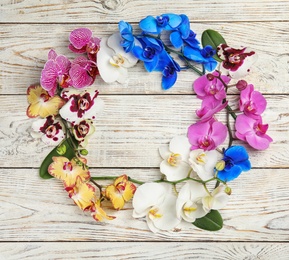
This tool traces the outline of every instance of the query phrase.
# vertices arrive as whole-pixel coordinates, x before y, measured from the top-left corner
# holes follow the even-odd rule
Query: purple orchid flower
[[[50,96],[54,96],[56,92],[58,83],[60,87],[64,88],[68,87],[72,85],[72,82],[69,75],[69,71],[71,67],[71,63],[68,59],[68,58],[63,55],[57,55],[57,54],[54,50],[50,50],[48,54],[48,61],[45,63],[44,68],[41,73],[41,75],[40,82],[42,87],[46,90],[47,90]]]
[[[96,61],[96,55],[99,49],[100,45],[100,39],[96,37],[92,37],[92,32],[90,29],[86,28],[79,28],[74,30],[70,33],[69,40],[70,42],[69,49],[75,53],[87,53],[89,59],[93,61]]]
[[[212,118],[215,114],[223,109],[227,106],[228,102],[229,101],[224,102],[224,103],[220,100],[211,100],[210,98],[206,98],[202,101],[202,105],[200,109],[196,110],[196,114],[200,119],[203,122],[207,121],[212,119]]]
[[[194,124],[191,125],[188,129],[188,139],[192,146],[191,145],[191,150],[200,149],[204,149],[202,150],[207,151],[215,149],[216,147],[224,142],[227,136],[227,128],[224,124],[213,119],[210,120],[205,122],[198,122]]]
[[[238,139],[245,141],[252,147],[258,150],[264,150],[268,148],[270,143],[274,140],[269,136],[266,133],[268,129],[268,124],[262,124],[262,119],[260,115],[258,118],[252,118],[245,115],[238,115],[236,121],[235,126],[236,130],[236,134],[235,134]]]
[[[257,118],[263,113],[266,108],[267,103],[265,98],[264,97],[259,91],[255,91],[253,85],[249,83],[245,89],[241,91],[240,96],[240,100],[239,104],[240,110],[244,112],[244,114],[248,116],[253,118]]]

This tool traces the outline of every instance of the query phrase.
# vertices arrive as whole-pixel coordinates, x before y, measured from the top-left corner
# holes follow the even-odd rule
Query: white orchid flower
[[[188,181],[181,189],[178,195],[176,205],[177,217],[183,219],[188,222],[192,223],[193,222],[198,218],[200,218],[204,216],[208,213],[208,210],[205,210],[203,206],[203,197],[207,196],[208,194],[206,190],[203,185],[203,184],[196,182],[192,181]]]
[[[216,163],[222,159],[222,154],[215,150],[205,151],[201,149],[197,149],[190,152],[189,157],[189,163],[192,168],[198,175],[203,181],[205,181],[214,177],[214,169],[216,165]]]
[[[155,233],[166,230],[172,230],[179,224],[181,220],[177,217],[175,209],[177,197],[173,194],[171,185],[164,183],[146,183],[138,187],[134,195],[132,204],[134,209],[133,213],[133,217],[136,218],[146,217],[147,223],[150,230]]]
[[[160,165],[160,172],[166,175],[167,180],[172,181],[176,181],[187,177],[189,172],[191,168],[188,163],[188,159],[190,151],[191,144],[189,142],[187,137],[183,136],[175,136],[171,141],[169,145],[164,145],[159,148],[159,152],[163,160]]]
[[[225,192],[225,186],[221,185],[223,186],[219,186],[211,192],[211,195],[205,196],[202,200],[203,206],[206,211],[210,211],[212,209],[216,210],[221,209],[225,207],[229,199],[229,195]]]
[[[137,63],[138,59],[131,53],[126,53],[123,48],[120,44],[122,40],[120,33],[115,33],[108,38],[106,37],[102,38],[100,45],[100,49],[97,54],[97,64],[99,72],[101,77],[105,82],[109,83],[117,81],[123,83],[127,77],[127,68],[133,67]]]

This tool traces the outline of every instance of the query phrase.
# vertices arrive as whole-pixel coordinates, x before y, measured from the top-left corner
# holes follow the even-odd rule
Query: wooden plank
[[[156,243],[148,242],[121,242],[117,243],[95,242],[88,243],[84,242],[48,243],[34,243],[28,242],[26,243],[2,243],[0,246],[1,248],[0,257],[7,260],[20,259],[73,259],[104,259],[117,259],[121,260],[132,259],[200,259],[208,260],[231,259],[241,260],[242,259],[275,259],[286,260],[289,253],[288,243],[245,243],[223,242],[219,243],[181,242],[160,242]]]
[[[0,218],[1,224],[0,228],[1,236],[0,241],[15,241],[29,242],[36,241],[50,242],[63,241],[96,241],[100,242],[111,241],[125,241],[129,242],[136,241],[219,241],[246,241],[289,242],[289,210],[288,206],[289,192],[289,180],[288,169],[253,169],[249,172],[241,174],[239,178],[228,184],[232,189],[232,194],[226,207],[220,211],[224,220],[224,226],[222,230],[215,232],[200,230],[190,224],[179,232],[165,232],[161,234],[154,234],[148,230],[145,220],[132,219],[132,207],[130,203],[126,205],[125,209],[117,212],[106,208],[107,213],[117,216],[114,220],[103,223],[96,223],[89,214],[83,213],[68,197],[60,181],[54,179],[50,180],[39,179],[37,169],[0,169],[0,205],[1,211]],[[110,175],[117,176],[125,173],[134,178],[145,181],[159,180],[160,174],[157,169],[91,169],[91,175],[96,176]]]
[[[87,148],[89,152],[88,158],[90,167],[158,167],[161,160],[158,151],[159,146],[167,143],[176,135],[186,135],[187,129],[191,124],[196,122],[194,111],[199,107],[201,102],[194,96],[171,95],[167,96],[160,95],[138,96],[115,95],[107,96],[103,95],[102,97],[105,102],[105,108],[103,113],[96,122],[96,131],[90,140]],[[34,139],[30,136],[30,128],[33,120],[26,117],[25,113],[27,106],[26,96],[11,96],[0,96],[0,102],[2,106],[2,112],[0,116],[0,167],[11,167],[11,158],[13,158],[13,167],[39,167],[42,161],[53,147],[47,147],[40,140]],[[263,115],[264,123],[270,123],[268,133],[274,140],[269,149],[264,151],[258,151],[248,148],[253,167],[289,167],[288,155],[289,151],[288,139],[289,133],[289,119],[287,111],[289,96],[275,95],[266,97],[268,102],[267,109]],[[219,121],[224,119],[224,114],[220,113]]]
[[[51,31],[51,25],[34,25],[28,24],[6,25],[1,25],[0,39],[1,43],[0,50],[0,94],[24,94],[27,87],[31,84],[39,81],[40,74],[46,60],[48,51],[53,48],[60,54],[68,55],[71,58],[76,57],[68,51],[68,36],[70,31],[84,25],[74,24],[54,24]],[[206,29],[210,28],[221,31],[229,45],[236,45],[240,43],[244,46],[249,46],[258,53],[259,58],[252,69],[252,74],[248,76],[247,80],[252,83],[263,93],[267,93],[282,94],[289,93],[289,87],[288,58],[286,54],[288,49],[289,43],[287,32],[289,29],[289,22],[270,22],[266,23],[193,23],[192,27],[200,39],[202,32]],[[147,73],[144,69],[141,62],[129,70],[129,77],[124,84],[113,83],[109,84],[104,83],[99,77],[95,83],[102,94],[192,94],[192,82],[197,78],[196,74],[190,71],[183,71],[179,74],[177,82],[174,87],[167,91],[161,90],[161,76],[159,72]],[[106,36],[118,30],[117,26],[113,24],[98,25],[94,24],[90,24],[86,26],[90,28],[100,37]],[[29,37],[26,35],[29,30]],[[264,38],[264,34],[269,36]]]
[[[32,0],[20,1],[1,0],[0,15],[2,23],[22,23],[26,22],[33,23],[37,22],[46,23],[73,23],[77,21],[80,23],[87,22],[100,23],[107,22],[114,23],[125,18],[131,22],[135,22],[148,15],[158,15],[169,12],[180,13],[185,13],[194,21],[229,21],[276,21],[288,20],[288,1],[284,0],[271,1],[267,0],[255,1],[242,0],[228,4],[228,2],[224,0],[215,1],[211,0],[206,1],[196,0],[193,3],[188,0],[181,2],[162,0],[157,1],[151,0],[139,1],[119,0],[108,1],[102,0],[98,1],[86,0],[82,1],[50,0],[36,2]]]

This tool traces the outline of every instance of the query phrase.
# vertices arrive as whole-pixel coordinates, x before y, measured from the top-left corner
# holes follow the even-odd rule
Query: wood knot
[[[101,0],[101,3],[104,9],[110,10],[114,11],[115,10],[119,7],[120,3],[120,1],[118,0]]]

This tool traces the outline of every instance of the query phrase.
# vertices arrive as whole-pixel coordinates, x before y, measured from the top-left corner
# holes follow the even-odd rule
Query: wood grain
[[[228,2],[224,0],[215,1],[211,0],[206,1],[196,0],[193,3],[189,0],[182,1],[181,4],[179,2],[170,0],[143,0],[145,1],[136,0],[132,1],[128,0],[101,0],[97,1],[89,0],[76,1],[60,0],[45,0],[36,2],[33,0],[1,0],[0,22],[5,23],[74,23],[76,20],[79,23],[117,23],[119,20],[126,19],[131,22],[139,21],[139,19],[150,15],[158,15],[171,12],[178,13],[186,13],[192,21],[204,22],[209,20],[213,21],[281,21],[288,20],[288,1],[284,0],[271,1],[267,0],[250,1],[246,0],[242,0],[228,4]]]
[[[1,44],[0,49],[0,94],[22,94],[26,93],[26,88],[31,84],[39,81],[41,71],[47,59],[48,52],[52,47],[60,54],[64,54],[73,59],[75,56],[69,51],[67,47],[69,43],[68,38],[70,31],[81,26],[78,24],[54,24],[51,31],[51,25],[41,24],[25,24],[15,25],[1,25],[0,40]],[[271,94],[289,94],[289,70],[288,65],[289,59],[288,52],[289,40],[287,32],[289,31],[289,22],[251,23],[194,23],[190,26],[198,35],[199,40],[203,31],[209,28],[219,31],[225,38],[228,44],[248,46],[258,54],[258,60],[252,68],[252,73],[246,78],[248,82],[253,83],[260,92]],[[177,82],[174,87],[167,91],[161,90],[161,75],[157,72],[147,73],[141,62],[129,70],[129,77],[124,84],[113,83],[108,85],[99,78],[95,82],[102,94],[192,94],[192,83],[198,76],[191,71],[183,71],[179,74]],[[95,35],[100,37],[107,36],[117,30],[117,26],[112,24],[98,25],[90,24],[86,26],[94,31]],[[263,37],[268,34],[270,37]],[[29,31],[29,37],[26,36]]]
[[[257,259],[264,260],[273,259],[286,260],[289,252],[288,243],[246,243],[222,242],[218,243],[188,242],[160,242],[156,243],[148,242],[130,242],[129,244],[125,242],[114,243],[98,242],[99,243],[92,242],[88,243],[84,242],[47,243],[45,244],[37,242],[35,243],[28,242],[26,243],[2,243],[0,246],[1,248],[0,257],[6,260],[21,259],[86,259],[117,259],[121,260],[134,259],[186,259],[221,260],[228,260],[233,259],[237,260],[250,259]]]
[[[113,211],[106,207],[107,213],[116,216],[116,219],[105,223],[98,223],[88,214],[82,212],[72,201],[64,190],[60,181],[55,179],[47,180],[40,179],[37,169],[0,169],[0,204],[1,212],[0,241],[49,241],[53,242],[60,241],[184,241],[256,241],[286,242],[289,238],[289,210],[288,206],[289,188],[289,180],[288,169],[253,169],[249,172],[241,174],[239,178],[229,183],[232,191],[229,202],[225,208],[220,211],[224,220],[224,228],[217,232],[211,232],[198,229],[189,224],[179,232],[165,232],[161,234],[154,234],[149,231],[145,220],[132,218],[132,207],[130,203],[126,205],[125,210]],[[156,169],[102,169],[91,169],[92,176],[118,176],[124,174],[143,181],[151,181],[160,179],[160,172]],[[99,183],[108,184],[111,182],[107,181]]]
[[[176,135],[186,135],[188,127],[197,121],[194,112],[200,105],[200,101],[194,96],[171,95],[167,96],[159,95],[147,96],[139,95],[119,95],[107,96],[103,95],[102,98],[105,102],[105,110],[96,122],[96,131],[87,148],[90,152],[88,157],[91,167],[158,167],[160,162],[158,151],[159,145],[168,144],[172,137]],[[27,118],[25,113],[27,106],[26,96],[16,96],[0,96],[0,102],[3,108],[0,118],[0,163],[2,167],[11,167],[10,159],[13,155],[14,162],[13,167],[39,167],[42,161],[53,147],[47,147],[40,140],[34,139],[30,136],[31,125],[34,120]],[[253,167],[289,167],[288,155],[289,151],[288,139],[289,133],[289,115],[286,111],[289,101],[288,96],[276,95],[267,97],[268,101],[267,109],[263,115],[264,123],[271,123],[268,133],[274,140],[269,149],[264,151],[258,151],[248,148]],[[224,120],[224,114],[220,113],[219,120]],[[27,160],[30,156],[34,160]]]

